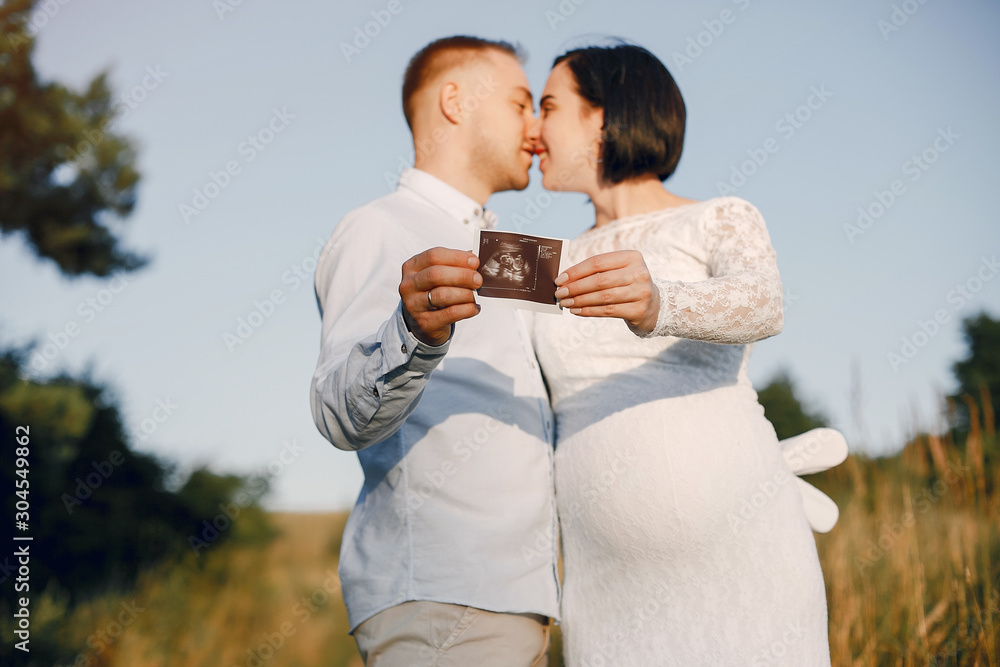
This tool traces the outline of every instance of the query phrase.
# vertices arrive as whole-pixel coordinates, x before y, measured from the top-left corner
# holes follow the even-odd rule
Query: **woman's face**
[[[594,192],[598,187],[601,147],[600,139],[603,125],[603,110],[592,106],[577,93],[575,77],[567,64],[563,61],[551,71],[540,101],[540,132],[538,146],[540,153],[539,167],[543,175],[543,185],[546,189],[561,191]]]

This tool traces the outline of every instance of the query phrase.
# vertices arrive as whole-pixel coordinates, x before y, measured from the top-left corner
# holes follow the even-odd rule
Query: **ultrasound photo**
[[[560,308],[554,294],[556,289],[554,279],[562,269],[562,253],[566,240],[499,231],[477,230],[476,248],[480,261],[479,272],[483,279],[483,285],[477,291],[481,301],[495,301],[499,304],[543,312],[560,313]]]

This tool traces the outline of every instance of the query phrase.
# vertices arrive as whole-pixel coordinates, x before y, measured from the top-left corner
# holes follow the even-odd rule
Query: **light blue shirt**
[[[426,172],[410,168],[402,173],[397,191],[349,212],[336,227],[320,257],[315,276],[316,297],[322,318],[321,349],[311,388],[311,411],[319,431],[337,448],[356,451],[366,478],[344,532],[339,569],[351,630],[376,613],[406,601],[423,600],[465,605],[496,612],[537,613],[558,619],[557,528],[552,466],[553,418],[522,310],[484,306],[480,315],[455,323],[451,340],[436,348],[417,341],[403,321],[398,289],[403,261],[433,246],[473,250],[475,228],[493,228],[496,216],[459,191]]]

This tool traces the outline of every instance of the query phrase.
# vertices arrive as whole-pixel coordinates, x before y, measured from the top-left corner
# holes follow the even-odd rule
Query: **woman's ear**
[[[585,125],[591,132],[592,136],[602,137],[604,128],[604,109],[599,107],[589,107],[585,117]]]

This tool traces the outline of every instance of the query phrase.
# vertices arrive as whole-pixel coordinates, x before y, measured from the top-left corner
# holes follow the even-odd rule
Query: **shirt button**
[[[463,223],[464,224],[468,225],[469,224],[469,220],[464,218]]]
[[[407,349],[405,343],[401,345],[401,351],[404,355],[405,354],[407,353]]]
[[[372,393],[374,397],[378,398],[378,394],[377,387],[373,387]]]

